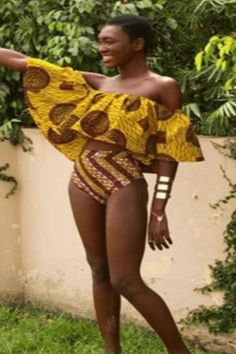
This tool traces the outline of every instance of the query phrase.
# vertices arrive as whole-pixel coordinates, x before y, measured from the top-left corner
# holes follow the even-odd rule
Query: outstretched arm
[[[153,198],[150,217],[148,234],[149,238],[149,245],[154,251],[156,247],[161,250],[164,248],[168,248],[172,241],[169,234],[168,224],[165,210],[171,190],[172,185],[177,171],[178,162],[160,160],[155,162],[154,169],[157,174],[157,178]],[[164,78],[163,81],[161,90],[162,94],[161,99],[163,104],[172,111],[182,108],[182,97],[179,86],[175,80],[168,78]]]
[[[26,69],[27,62],[26,60],[26,56],[23,54],[13,50],[2,48],[0,48],[0,66],[4,66],[8,68],[16,70],[23,71]]]
[[[13,50],[2,48],[0,48],[0,66],[4,66],[10,69],[12,69],[22,71],[26,70],[27,64],[27,59],[26,61],[27,56],[19,52]],[[101,74],[90,72],[81,72],[85,79],[91,87],[96,88],[94,89],[99,89],[106,78],[106,76]]]

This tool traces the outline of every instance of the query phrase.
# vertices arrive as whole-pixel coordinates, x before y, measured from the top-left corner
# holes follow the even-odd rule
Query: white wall
[[[35,150],[31,153],[24,153],[18,148],[7,147],[7,161],[15,154],[16,162],[15,170],[20,184],[17,194],[8,201],[0,199],[0,215],[4,213],[1,231],[1,239],[6,250],[9,240],[9,234],[13,234],[12,224],[18,224],[17,211],[19,212],[21,236],[21,243],[17,257],[21,256],[23,273],[20,273],[19,283],[24,285],[25,300],[39,301],[47,305],[53,305],[80,315],[93,317],[93,310],[90,272],[85,260],[85,254],[73,220],[67,193],[67,186],[73,164],[57,151],[34,129],[28,129],[24,131],[33,141]],[[228,186],[219,168],[222,164],[231,180],[236,174],[236,162],[220,154],[213,146],[211,141],[223,142],[223,139],[217,138],[199,137],[207,161],[199,163],[181,163],[168,207],[170,229],[174,244],[170,250],[152,252],[147,247],[143,263],[142,272],[145,281],[167,301],[176,319],[181,318],[190,310],[201,304],[216,304],[221,302],[220,294],[203,295],[193,290],[204,285],[210,280],[210,271],[208,265],[213,263],[215,259],[223,257],[223,232],[232,212],[236,207],[236,199],[222,208],[214,210],[208,206],[227,194]],[[123,305],[123,316],[144,323],[139,315],[124,300]],[[15,258],[6,254],[5,262],[1,256],[0,266],[16,263]],[[150,202],[155,179],[155,175],[146,175],[150,189]],[[1,196],[7,187],[0,181]],[[0,273],[0,282],[4,277],[4,273]],[[15,243],[11,240],[12,250]],[[6,149],[1,143],[0,149]],[[18,272],[11,271],[12,276]]]
[[[20,282],[19,277],[21,273],[21,234],[19,218],[19,211],[18,207],[19,203],[19,193],[12,196],[7,199],[5,197],[14,184],[0,181],[0,300],[11,299],[15,299],[23,294],[23,283]],[[6,142],[5,142],[0,144],[0,166],[2,166],[9,162],[10,166],[6,171],[2,171],[2,173],[9,175],[17,176],[16,159],[16,150]]]

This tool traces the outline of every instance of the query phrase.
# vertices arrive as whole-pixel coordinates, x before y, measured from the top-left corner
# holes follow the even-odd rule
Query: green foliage
[[[186,105],[186,111],[192,115],[194,124],[198,132],[209,134],[227,135],[233,133],[233,123],[232,112],[236,107],[232,105],[233,97],[227,106],[228,98],[223,95],[224,87],[222,79],[216,75],[208,82],[208,75],[211,69],[204,66],[200,72],[194,69],[194,57],[206,44],[206,39],[215,36],[230,35],[234,30],[236,1],[216,0],[201,1],[197,0],[184,1],[158,0],[123,0],[119,1],[111,0],[29,0],[26,7],[24,0],[10,0],[0,6],[0,46],[14,49],[32,56],[44,58],[62,65],[70,65],[77,69],[108,73],[106,69],[102,64],[97,49],[98,47],[96,37],[100,29],[111,15],[122,13],[134,13],[147,17],[153,24],[157,35],[154,51],[149,61],[154,71],[166,75],[174,77],[180,82],[184,93]],[[16,117],[20,119],[23,126],[33,126],[34,124],[23,109],[23,97],[21,87],[19,83],[20,77],[19,73],[0,68],[0,126],[6,119],[10,120]],[[215,110],[222,104],[223,115]],[[233,83],[229,81],[228,86]]]
[[[207,293],[215,291],[222,291],[224,295],[224,302],[222,306],[213,306],[209,308],[202,307],[190,313],[187,319],[187,323],[205,323],[213,333],[225,332],[226,333],[235,330],[236,326],[236,211],[234,211],[231,217],[231,220],[226,229],[224,240],[226,245],[225,254],[226,252],[226,257],[224,261],[217,260],[213,266],[211,266],[213,280],[211,284],[201,289],[203,293]]]
[[[226,181],[228,182],[230,189],[230,191],[228,195],[221,199],[216,203],[212,205],[209,205],[214,209],[215,209],[219,207],[223,204],[225,204],[229,203],[229,201],[236,198],[236,183],[234,183],[230,180],[226,174],[226,173],[222,166],[221,167],[221,171],[223,172],[223,176]],[[235,148],[235,145],[234,146]]]
[[[228,149],[230,153],[230,156],[234,159],[236,160],[236,136],[235,138],[229,139],[227,139],[227,143],[226,146]]]
[[[10,141],[12,145],[20,145],[22,148],[24,152],[33,150],[32,149],[31,144],[32,144],[32,140],[26,136],[20,128],[19,122],[21,124],[21,120],[17,119],[14,119],[10,120],[5,120],[0,128],[0,142],[7,140],[9,140]],[[28,145],[27,147],[25,144],[26,142]]]
[[[2,126],[0,126],[0,142],[6,141],[6,140],[10,141],[12,145],[20,145],[24,152],[33,150],[32,149],[32,140],[26,136],[20,127],[19,123],[22,122],[18,119],[14,119],[10,120],[6,120],[4,121]],[[18,183],[15,177],[6,175],[6,174],[1,172],[6,170],[9,168],[9,164],[5,164],[4,166],[0,166],[0,180],[5,182],[9,182],[13,183],[13,186],[9,192],[7,193],[5,197],[7,198],[12,195],[16,192]]]
[[[216,334],[222,332],[230,332],[236,330],[236,209],[231,216],[231,219],[224,233],[224,242],[226,246],[225,251],[226,256],[224,260],[216,260],[215,264],[209,266],[212,273],[212,282],[201,289],[202,293],[209,293],[215,291],[221,291],[223,295],[223,305],[219,306],[212,306],[209,308],[202,306],[190,312],[187,317],[183,322],[189,324],[193,323],[200,324],[207,324],[210,331]],[[215,148],[221,153],[226,156],[236,160],[236,137],[231,138],[227,138],[223,145],[214,144]],[[231,200],[236,198],[236,183],[230,180],[222,166],[221,167],[224,179],[227,181],[230,188],[228,195],[221,199],[216,203],[210,206],[215,209],[230,202]],[[196,60],[203,60],[199,58]],[[198,63],[199,66],[203,64]],[[200,55],[203,57],[204,54]]]
[[[0,180],[5,182],[9,182],[13,183],[13,187],[11,189],[6,195],[5,197],[8,198],[9,196],[14,194],[17,188],[18,183],[15,177],[6,175],[6,174],[1,171],[3,171],[7,170],[9,168],[9,164],[4,164],[6,165],[0,166]]]
[[[209,88],[206,92],[205,97],[209,99],[209,107],[208,116],[205,120],[205,126],[209,133],[220,135],[236,135],[236,97],[235,93],[236,83],[236,39],[232,36],[226,36],[220,37],[213,35],[203,50],[196,55],[195,62],[197,72],[200,72],[199,81],[205,80],[209,83]],[[214,84],[214,89],[211,88]]]
[[[191,323],[200,323],[207,324],[210,331],[216,334],[222,332],[230,332],[236,330],[236,210],[231,214],[231,219],[224,233],[224,242],[226,246],[225,251],[226,256],[224,260],[216,260],[215,264],[209,266],[212,273],[212,282],[201,289],[202,293],[209,293],[215,291],[221,291],[223,295],[223,305],[219,306],[211,306],[209,309],[203,306],[190,312],[184,322]],[[230,191],[228,195],[221,199],[216,203],[210,206],[215,209],[220,207],[222,205],[229,203],[231,200],[236,198],[236,183],[231,181],[226,174],[225,170],[221,167],[224,179],[227,181],[230,188]],[[236,160],[236,138],[228,139],[227,138],[224,145],[214,145],[221,153]]]

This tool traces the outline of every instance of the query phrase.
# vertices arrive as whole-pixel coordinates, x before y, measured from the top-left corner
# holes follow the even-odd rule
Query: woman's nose
[[[107,52],[107,48],[105,44],[100,44],[99,47],[99,51],[102,55],[106,53]]]

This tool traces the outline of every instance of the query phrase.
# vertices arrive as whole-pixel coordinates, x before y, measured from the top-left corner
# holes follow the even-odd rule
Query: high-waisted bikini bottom
[[[74,170],[71,176],[71,181],[80,189],[87,193],[102,204],[106,204],[107,200],[113,193],[126,186],[137,179],[144,179],[142,172],[136,159],[132,155],[132,154],[125,150],[118,151],[96,150],[85,149],[78,157],[74,165]]]

